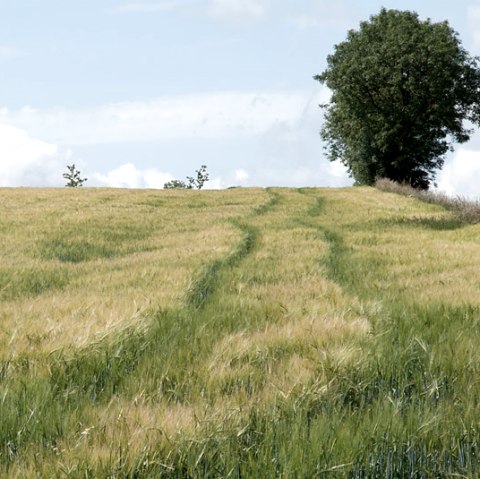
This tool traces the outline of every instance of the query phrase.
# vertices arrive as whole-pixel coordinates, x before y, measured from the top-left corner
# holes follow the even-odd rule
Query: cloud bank
[[[69,157],[69,151],[62,153],[58,146],[38,139],[31,136],[25,131],[19,128],[4,124],[0,124],[0,186],[61,186],[63,181],[61,173],[64,168],[65,162]]]
[[[62,175],[68,162],[75,162],[89,179],[86,185],[134,188],[160,188],[175,177],[182,179],[201,164],[207,164],[211,177],[208,188],[221,188],[234,185],[249,186],[346,186],[352,183],[342,165],[328,162],[322,154],[322,145],[318,135],[322,117],[317,104],[328,101],[329,92],[320,86],[311,91],[261,92],[226,92],[159,98],[151,101],[108,104],[88,109],[62,109],[38,110],[26,107],[16,111],[0,109],[0,186],[64,186]],[[449,194],[478,198],[480,179],[480,133],[472,135],[468,148],[462,147],[448,159],[438,177],[438,187]],[[101,145],[118,145],[120,154],[126,143],[131,143],[131,157],[115,154],[103,171],[99,171],[100,162],[88,161],[88,153]],[[143,142],[169,146],[150,161],[142,161],[136,150]],[[186,151],[183,145],[191,145]]]
[[[320,121],[317,104],[328,98],[328,92],[323,87],[313,92],[278,92],[274,93],[256,92],[226,92],[158,98],[152,101],[138,102],[126,102],[103,105],[95,108],[70,110],[66,109],[38,110],[28,107],[15,111],[11,111],[5,108],[0,110],[0,121],[27,130],[30,134],[59,144],[68,146],[143,141],[166,141],[199,138],[208,139],[229,138],[261,135],[273,128],[285,126],[291,127],[302,122],[306,108],[311,108],[313,102],[316,118]]]
[[[171,12],[192,4],[191,0],[165,0],[161,1],[127,2],[112,8],[110,12],[117,14],[142,13],[156,13]]]
[[[158,189],[163,188],[165,183],[174,179],[174,178],[171,174],[162,172],[153,168],[144,170],[138,169],[133,163],[128,163],[110,171],[106,174],[94,173],[94,180],[100,184],[108,187],[129,188],[153,188]]]
[[[119,156],[116,165],[111,162],[109,170],[101,171],[88,162],[88,153],[101,145],[120,145],[131,142],[130,151],[136,151],[136,145],[152,142],[158,145],[168,144],[173,156],[163,155],[166,166],[176,164],[175,172],[182,177],[193,172],[200,164],[208,164],[212,179],[207,186],[215,188],[233,185],[256,186],[275,183],[282,184],[306,178],[314,178],[319,169],[316,164],[310,173],[297,174],[297,167],[306,172],[309,159],[322,149],[317,134],[319,118],[318,104],[326,100],[326,92],[322,89],[308,92],[228,92],[161,98],[145,102],[127,102],[103,105],[96,108],[71,110],[67,109],[39,110],[28,107],[15,111],[0,109],[0,119],[17,133],[17,145],[11,149],[22,151],[18,146],[21,142],[25,148],[36,147],[30,165],[35,164],[40,173],[33,175],[38,181],[27,180],[25,172],[19,166],[23,164],[9,153],[8,177],[4,175],[4,185],[16,186],[25,185],[61,186],[63,182],[61,175],[68,159],[80,165],[82,160],[75,151],[80,149],[87,158],[81,170],[89,179],[87,185],[97,186],[158,188],[174,177],[165,167],[147,164]],[[177,155],[175,145],[202,145],[198,149],[192,146],[193,157]],[[220,142],[224,148],[236,148],[234,161],[232,155],[211,157]],[[330,165],[319,168],[329,177]],[[62,151],[73,151],[71,158],[58,153]],[[47,158],[53,167],[43,169]],[[178,168],[178,163],[185,163],[184,168]],[[243,155],[239,147],[248,152]]]
[[[191,13],[197,13],[209,16],[216,19],[234,21],[249,19],[257,19],[264,16],[268,10],[270,0],[210,0],[206,1],[190,0],[146,0],[126,2],[114,7],[110,11],[115,14],[130,14],[163,13],[178,11],[183,11]]]
[[[465,148],[460,148],[453,156],[453,157],[446,162],[444,167],[438,176],[437,185],[438,183],[438,190],[442,191],[449,195],[455,196],[456,195],[475,200],[480,200],[480,151],[472,150]]]

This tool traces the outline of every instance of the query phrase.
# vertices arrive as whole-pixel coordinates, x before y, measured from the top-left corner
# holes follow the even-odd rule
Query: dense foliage
[[[174,179],[164,184],[164,189],[186,189],[186,188],[190,189],[184,181]]]
[[[328,56],[327,70],[313,78],[327,85],[332,92],[330,103],[325,106],[325,121],[321,134],[325,142],[330,160],[341,160],[358,184],[373,184],[377,178],[387,178],[419,188],[426,189],[435,177],[435,172],[443,166],[444,156],[455,141],[461,143],[468,140],[471,132],[464,124],[465,120],[475,123],[480,121],[479,101],[480,87],[480,74],[477,57],[472,57],[462,46],[457,34],[447,22],[433,23],[429,20],[421,21],[415,12],[382,9],[379,14],[360,24],[359,31],[349,30],[347,40],[335,46],[334,54]]]

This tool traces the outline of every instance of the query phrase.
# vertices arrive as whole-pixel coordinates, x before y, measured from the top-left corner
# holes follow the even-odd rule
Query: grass
[[[181,299],[191,279],[203,265],[225,255],[235,240],[237,229],[227,221],[262,203],[266,195],[261,191],[239,192],[233,204],[226,193],[211,194],[204,199],[197,195],[185,197],[175,192],[160,194],[153,191],[120,192],[113,190],[39,190],[20,189],[2,191],[0,197],[4,213],[2,217],[2,250],[0,254],[0,319],[0,357],[9,358],[24,354],[48,353],[54,349],[68,348],[73,344],[83,346],[133,324],[141,327],[146,313],[172,307]],[[200,203],[206,206],[193,210],[190,205]],[[206,222],[212,223],[207,229]]]
[[[418,198],[422,201],[440,205],[453,212],[453,223],[458,224],[464,222],[473,224],[480,223],[480,200],[471,200],[459,196],[453,197],[449,196],[444,193],[425,190],[416,189],[407,184],[400,184],[385,178],[376,181],[375,187],[381,190]]]
[[[451,210],[411,198],[369,188],[236,190],[220,192],[190,192],[95,190],[3,190],[0,197],[9,214],[2,219],[3,266],[11,272],[0,282],[3,354],[0,370],[0,470],[7,477],[470,477],[478,476],[480,387],[476,380],[480,367],[478,274],[480,226],[459,221]],[[62,333],[55,337],[48,328],[54,317]]]

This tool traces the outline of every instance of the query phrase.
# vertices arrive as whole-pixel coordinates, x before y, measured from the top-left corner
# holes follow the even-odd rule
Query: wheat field
[[[235,189],[220,191],[117,190],[80,188],[76,189],[0,189],[2,244],[0,270],[0,475],[7,477],[137,478],[156,477],[477,477],[478,472],[480,400],[479,306],[480,226],[461,222],[440,206],[370,188],[320,189]]]

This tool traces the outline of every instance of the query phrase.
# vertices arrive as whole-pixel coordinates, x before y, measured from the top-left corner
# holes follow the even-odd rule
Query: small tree
[[[201,165],[200,169],[199,170],[195,170],[196,176],[196,178],[187,176],[187,179],[189,183],[190,188],[195,188],[201,190],[204,185],[205,182],[209,181],[209,175],[206,171],[206,165]]]
[[[197,177],[191,177],[187,176],[187,184],[183,181],[179,180],[173,180],[168,182],[164,184],[164,189],[191,189],[195,188],[199,190],[203,188],[205,182],[209,181],[209,175],[206,171],[207,165],[201,165],[200,169],[195,171]]]
[[[415,12],[382,9],[379,14],[360,24],[359,31],[350,30],[346,40],[335,46],[334,53],[327,58],[327,70],[314,78],[329,87],[332,92],[330,103],[325,106],[325,121],[321,134],[326,143],[329,160],[341,160],[358,184],[373,184],[377,178],[386,178],[418,188],[427,189],[444,162],[444,154],[451,149],[453,142],[461,143],[468,140],[471,131],[464,126],[465,120],[478,124],[480,120],[480,73],[477,57],[471,57],[462,46],[457,34],[447,22],[433,23],[429,20],[421,21]]]
[[[67,165],[68,172],[63,174],[63,177],[68,180],[67,184],[64,186],[69,187],[79,187],[83,186],[83,183],[87,181],[87,178],[81,178],[80,173],[80,171],[76,169],[75,164],[71,164],[73,165]]]

